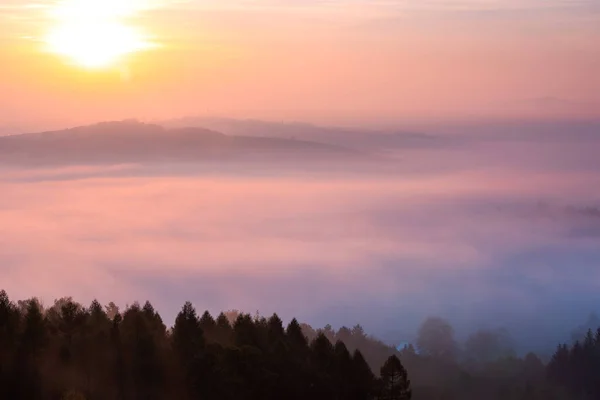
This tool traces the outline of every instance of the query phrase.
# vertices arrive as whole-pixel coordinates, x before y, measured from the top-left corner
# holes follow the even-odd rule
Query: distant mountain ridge
[[[203,117],[184,117],[184,118],[155,122],[169,128],[176,128],[186,126],[199,126],[220,131],[230,135],[243,136],[254,136],[303,140],[320,142],[338,146],[350,147],[364,151],[382,151],[392,148],[413,148],[437,146],[444,144],[442,138],[424,133],[407,131],[396,131],[388,132],[355,128],[327,127],[298,122],[292,123],[281,123],[256,120],[241,120],[229,118]]]
[[[185,127],[170,129],[158,125],[139,122],[135,120],[106,122],[63,130],[0,137],[0,163],[67,163],[90,162],[98,163],[107,162],[143,162],[182,161],[189,162],[207,160],[274,160],[306,159],[323,157],[331,158],[357,155],[356,151],[329,144],[291,139],[225,135],[217,131],[198,127]]]

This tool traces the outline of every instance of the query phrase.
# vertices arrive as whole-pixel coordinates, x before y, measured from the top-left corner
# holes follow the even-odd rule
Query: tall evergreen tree
[[[215,319],[212,316],[209,311],[205,311],[202,315],[199,321],[200,322],[200,326],[203,332],[204,339],[208,342],[216,342],[217,326]]]
[[[0,398],[10,398],[14,384],[11,374],[13,367],[13,362],[15,359],[15,344],[18,343],[19,325],[20,316],[17,308],[10,300],[6,292],[2,289],[0,292]]]
[[[172,343],[177,358],[183,370],[184,382],[186,389],[186,396],[189,398],[198,398],[200,390],[197,379],[201,376],[201,363],[202,353],[205,346],[202,328],[194,307],[190,302],[186,302],[179,314],[177,315],[172,332]]]
[[[141,310],[137,303],[125,311],[120,327],[124,346],[128,353],[126,358],[129,362],[132,379],[129,398],[137,400],[151,400],[160,399],[164,393],[165,365],[162,353],[165,336],[162,321],[148,301]]]
[[[115,384],[116,400],[125,400],[127,395],[127,387],[125,355],[125,351],[122,339],[120,326],[122,322],[122,315],[117,311],[112,317],[112,323],[110,331],[110,340],[112,355],[112,365],[113,377]]]
[[[411,384],[406,370],[396,355],[391,355],[382,367],[380,372],[382,384],[380,398],[382,400],[410,400],[412,396]]]
[[[17,386],[14,393],[15,398],[19,398],[35,400],[43,397],[42,388],[43,384],[39,366],[43,357],[48,338],[48,328],[42,312],[42,308],[40,303],[36,298],[21,303],[25,312],[22,330],[18,342],[19,344],[14,363],[15,373],[14,378]]]
[[[353,389],[350,396],[352,400],[366,400],[371,398],[374,393],[375,385],[375,377],[361,352],[358,349],[354,351],[352,358],[352,372],[351,377],[353,384]]]
[[[216,331],[215,335],[218,343],[223,346],[227,346],[231,344],[233,340],[233,329],[229,320],[225,313],[221,312],[216,320]]]
[[[286,329],[286,334],[287,340],[293,350],[299,353],[303,353],[307,350],[308,346],[308,341],[302,330],[298,321],[294,318],[288,325]]]
[[[352,358],[345,344],[341,341],[337,341],[334,346],[334,351],[335,365],[333,369],[333,382],[335,386],[336,398],[339,399],[349,399],[354,391],[353,385],[354,385],[352,378],[354,371],[354,367]],[[329,340],[325,334],[322,335]]]

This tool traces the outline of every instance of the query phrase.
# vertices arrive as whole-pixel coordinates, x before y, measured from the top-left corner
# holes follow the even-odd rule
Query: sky
[[[0,92],[0,127],[24,130],[125,118],[160,119],[196,115],[211,115],[278,120],[296,120],[333,124],[368,124],[441,119],[524,118],[587,118],[600,116],[600,79],[596,76],[600,66],[600,3],[596,0],[262,0],[139,0],[109,1],[87,0],[4,0],[0,6]],[[119,58],[99,68],[90,68],[81,58],[88,60],[123,50]]]

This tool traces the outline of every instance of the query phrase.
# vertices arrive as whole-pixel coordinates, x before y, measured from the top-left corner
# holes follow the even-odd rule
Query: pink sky
[[[224,1],[151,1],[139,0],[116,3],[132,5],[125,24],[143,29],[159,47],[125,57],[118,65],[96,71],[68,64],[66,58],[43,52],[41,41],[56,22],[49,17],[59,0],[48,0],[33,3],[28,0],[9,0],[0,4],[0,93],[0,126],[42,126],[57,122],[68,124],[129,117],[152,119],[207,113],[227,116],[337,123],[485,117],[600,117],[600,46],[600,9],[594,0],[505,1],[479,0],[410,2],[401,0],[342,0],[326,2],[290,0]]]

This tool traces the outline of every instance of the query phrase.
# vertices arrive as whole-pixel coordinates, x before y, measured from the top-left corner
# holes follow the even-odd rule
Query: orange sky
[[[309,0],[217,0],[196,1],[128,0],[66,0],[83,8],[112,3],[124,8],[118,24],[142,31],[155,46],[123,57],[105,68],[90,69],[74,63],[69,57],[46,52],[43,41],[51,31],[78,18],[57,19],[53,13],[61,7],[61,1],[5,0],[0,5],[0,126],[37,127],[130,117],[157,119],[196,114],[211,114],[272,119],[292,119],[326,123],[416,120],[426,118],[517,117],[600,117],[600,7],[596,0],[430,0],[415,2],[404,0],[340,0],[324,2]]]

